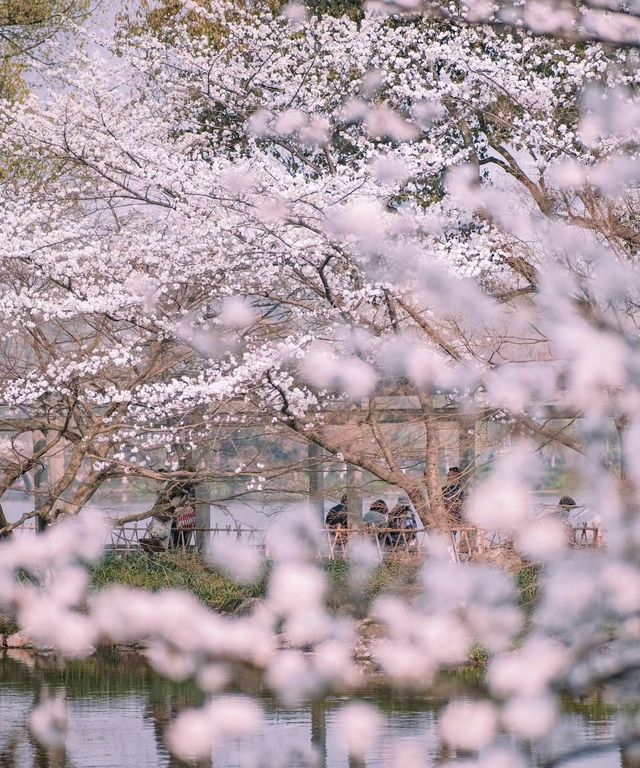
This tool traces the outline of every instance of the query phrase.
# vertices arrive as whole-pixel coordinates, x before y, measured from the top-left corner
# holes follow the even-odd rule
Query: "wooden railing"
[[[572,544],[576,547],[602,548],[604,545],[604,531],[601,526],[591,523],[584,523],[572,529],[573,537]]]
[[[428,535],[426,530],[406,530],[374,528],[349,529],[343,528],[335,529],[325,528],[318,531],[317,543],[318,556],[333,559],[341,559],[348,556],[349,546],[356,540],[368,540],[375,545],[381,557],[387,557],[395,553],[407,555],[417,554],[423,551],[425,539]],[[219,543],[221,539],[231,543],[238,541],[260,549],[268,556],[270,548],[268,531],[240,526],[218,526],[205,528],[196,528],[189,531],[179,532],[169,543],[169,550],[192,551],[196,549],[206,551],[214,542]],[[124,554],[142,550],[153,551],[154,547],[146,540],[146,527],[127,525],[111,530],[105,549],[113,553]],[[154,550],[161,551],[162,547],[158,546]]]
[[[318,556],[330,559],[342,559],[348,557],[350,546],[356,541],[368,541],[376,547],[380,560],[386,559],[422,556],[430,533],[425,529],[403,529],[364,527],[360,528],[319,529],[317,542]],[[240,541],[269,555],[269,535],[267,531],[239,525],[230,525],[194,529],[180,533],[169,545],[169,549],[188,551],[205,551],[215,542],[226,539],[229,543]],[[509,543],[510,538],[502,534],[482,531],[470,526],[458,526],[443,533],[451,541],[450,548],[454,560],[467,560],[490,550],[500,548]],[[121,555],[142,549],[153,551],[146,541],[146,526],[127,525],[112,530],[106,545],[107,550]],[[573,529],[571,545],[577,548],[599,548],[603,546],[603,530],[598,526],[586,523]],[[155,551],[163,551],[160,545]]]
[[[196,528],[183,531],[177,531],[175,537],[171,537],[169,544],[169,549],[186,551],[192,551],[196,549],[205,551],[212,544],[214,539],[226,539],[230,541],[241,541],[264,551],[266,539],[266,531],[242,526],[218,526],[216,527]],[[105,545],[106,550],[114,553],[125,554],[147,548],[147,552],[152,548],[147,546],[146,526],[126,525],[118,528],[112,529]]]
[[[380,560],[387,559],[413,557],[423,555],[428,533],[426,529],[400,529],[369,527],[355,529],[331,529],[325,528],[321,530],[321,540],[323,545],[319,554],[329,559],[343,559],[349,557],[349,547],[357,541],[367,541],[375,546]]]
[[[401,559],[423,557],[430,532],[424,529],[402,529],[363,527],[350,529],[319,528],[316,542],[318,557],[326,559],[343,559],[348,557],[350,546],[356,541],[368,541],[376,547],[380,560]],[[270,550],[269,535],[267,531],[241,525],[228,525],[193,529],[179,534],[177,541],[170,543],[170,549],[188,552],[205,551],[216,541],[240,542],[256,548],[268,556]],[[472,559],[485,553],[508,545],[510,537],[503,534],[481,531],[470,526],[459,526],[444,532],[450,543],[449,548],[455,561]],[[111,530],[105,543],[105,552],[123,555],[144,550],[147,525],[127,524]],[[604,532],[601,526],[593,523],[584,523],[570,530],[570,547],[596,549],[604,547]],[[14,535],[35,535],[35,526],[27,525],[15,530]],[[163,551],[163,547],[158,546],[155,551]],[[154,551],[148,545],[146,551]]]

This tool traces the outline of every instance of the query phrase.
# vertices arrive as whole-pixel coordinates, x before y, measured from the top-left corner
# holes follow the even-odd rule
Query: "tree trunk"
[[[4,511],[0,503],[0,529],[5,528],[8,524]],[[11,532],[9,532],[0,536],[0,538],[6,537],[11,535]]]
[[[46,460],[44,457],[33,467],[34,505],[35,511],[43,514],[38,514],[35,519],[36,525],[36,533],[42,533],[46,528],[48,521],[44,513],[44,508],[46,504],[48,483],[48,474]],[[39,431],[33,433],[33,449],[34,453],[41,453],[46,445],[46,437],[43,432]]]
[[[628,476],[627,462],[626,455],[625,434],[629,424],[629,418],[623,414],[616,417],[614,421],[616,429],[618,435],[620,455],[620,477],[623,483],[627,482]]]

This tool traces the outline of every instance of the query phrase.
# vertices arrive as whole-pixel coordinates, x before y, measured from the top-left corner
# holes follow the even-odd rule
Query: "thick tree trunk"
[[[78,514],[94,495],[107,477],[107,472],[101,471],[90,471],[80,481],[79,486],[70,500],[67,504],[67,508],[71,514]]]

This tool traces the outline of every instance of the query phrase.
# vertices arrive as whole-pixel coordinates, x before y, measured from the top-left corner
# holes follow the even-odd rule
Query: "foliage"
[[[0,615],[0,635],[7,637],[15,633],[19,628],[15,621],[11,618],[4,615]]]
[[[345,608],[362,612],[366,615],[371,601],[383,594],[399,594],[403,595],[414,586],[419,572],[420,563],[409,561],[386,560],[379,564],[369,575],[364,585],[357,582],[357,586],[354,590],[353,579],[354,568],[346,558],[325,561],[324,568],[327,577],[329,592],[329,605],[332,610],[345,610]]]
[[[84,18],[88,12],[90,5],[89,0],[0,0],[0,98],[12,101],[26,97],[26,88],[23,77],[25,66],[30,58],[48,58],[46,44],[58,34]]]

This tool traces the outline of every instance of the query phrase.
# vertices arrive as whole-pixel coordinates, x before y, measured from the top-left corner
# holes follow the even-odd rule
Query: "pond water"
[[[241,525],[262,530],[267,529],[274,517],[283,512],[297,512],[306,510],[309,505],[307,498],[290,500],[248,495],[247,498],[224,500],[224,509],[212,505],[209,510],[209,525],[216,526]],[[86,507],[86,511],[117,517],[129,513],[138,513],[150,509],[155,498],[152,494],[130,498],[120,489],[113,489],[96,498]],[[12,488],[5,492],[2,498],[3,510],[9,522],[15,522],[24,514],[34,510],[34,501],[32,493],[19,488]],[[534,514],[542,514],[555,508],[558,497],[558,493],[539,492],[534,495],[533,502]],[[391,507],[395,503],[398,493],[379,493],[374,496],[365,494],[363,502],[365,510],[375,498],[384,497]],[[325,513],[337,502],[338,498],[324,500]],[[29,521],[27,528],[33,526],[33,521]]]
[[[34,657],[24,651],[6,651],[0,658],[0,768],[174,768],[184,765],[168,754],[161,737],[169,721],[184,706],[199,704],[202,695],[190,684],[173,684],[152,673],[141,656],[131,653],[100,653],[88,659],[63,665],[50,658]],[[479,682],[473,675],[443,681],[431,692],[409,694],[391,691],[380,679],[372,677],[356,697],[375,704],[384,717],[383,724],[371,738],[371,746],[364,762],[349,759],[340,741],[340,710],[354,695],[332,695],[320,700],[289,708],[281,706],[266,691],[258,674],[246,671],[239,674],[238,691],[258,698],[265,712],[264,726],[258,735],[228,745],[214,756],[214,768],[293,768],[311,766],[319,768],[403,768],[409,754],[421,754],[421,765],[434,766],[454,756],[446,754],[438,735],[438,712],[448,697],[472,698]],[[65,691],[69,723],[66,751],[48,752],[34,744],[26,725],[28,713],[43,691]],[[571,739],[603,748],[612,736],[615,709],[600,696],[584,701],[566,701],[560,718]],[[608,746],[595,755],[587,755],[562,763],[569,768],[638,768],[640,764]],[[530,766],[540,765],[540,760],[529,755]]]

